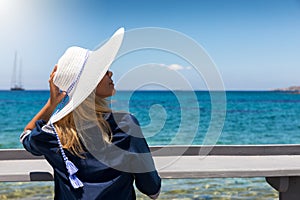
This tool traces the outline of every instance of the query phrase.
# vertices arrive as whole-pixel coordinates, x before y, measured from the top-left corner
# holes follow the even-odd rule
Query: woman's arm
[[[64,92],[60,92],[59,88],[58,87],[54,85],[53,80],[55,73],[57,69],[57,67],[56,65],[51,73],[49,80],[50,92],[50,96],[47,102],[44,106],[32,119],[26,126],[24,129],[24,131],[29,130],[31,130],[35,128],[35,123],[36,121],[41,119],[47,122],[50,118],[56,107],[63,98],[65,97],[66,93]]]

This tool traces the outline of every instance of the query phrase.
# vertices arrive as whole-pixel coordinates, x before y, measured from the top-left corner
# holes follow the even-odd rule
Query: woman
[[[143,193],[154,199],[158,197],[161,185],[161,180],[155,168],[148,145],[142,135],[138,122],[134,116],[126,113],[113,113],[106,102],[105,98],[112,96],[115,91],[112,79],[112,72],[108,70],[122,42],[124,30],[120,29],[114,34],[110,40],[99,49],[93,52],[79,47],[70,47],[59,60],[49,78],[50,92],[50,98],[46,104],[26,126],[20,138],[25,149],[35,155],[44,155],[46,159],[53,168],[54,172],[55,192],[55,199],[85,199],[89,200],[98,199],[135,199],[135,193],[133,185],[134,180],[137,188]]]

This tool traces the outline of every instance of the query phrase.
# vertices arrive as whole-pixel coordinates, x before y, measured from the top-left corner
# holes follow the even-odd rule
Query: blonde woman
[[[54,172],[55,192],[55,199],[63,200],[84,199],[88,200],[99,199],[125,200],[136,198],[133,183],[143,193],[154,199],[158,197],[161,185],[161,180],[156,170],[147,144],[141,132],[137,119],[129,113],[113,113],[109,107],[106,98],[111,96],[115,93],[114,84],[112,80],[112,72],[108,68],[116,55],[123,39],[124,29],[119,29],[101,48],[93,52],[79,47],[70,47],[59,60],[49,78],[50,92],[50,98],[43,108],[39,111],[27,125],[20,137],[25,149],[35,155],[44,155],[46,159],[53,168]]]

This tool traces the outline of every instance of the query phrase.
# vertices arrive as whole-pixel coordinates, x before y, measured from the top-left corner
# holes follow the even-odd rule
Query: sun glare
[[[15,22],[16,21],[18,17],[20,12],[21,12],[21,7],[22,1],[12,0],[0,0],[0,20],[1,26],[6,25],[8,25]]]

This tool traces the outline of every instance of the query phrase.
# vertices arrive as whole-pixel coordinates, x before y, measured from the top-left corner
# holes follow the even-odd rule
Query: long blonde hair
[[[73,111],[63,118],[54,124],[57,133],[60,139],[62,146],[74,155],[84,158],[83,153],[85,153],[84,143],[79,137],[77,129],[78,127],[75,121],[79,118],[81,122],[93,122],[97,125],[100,130],[102,134],[103,141],[107,143],[111,143],[112,135],[110,127],[107,121],[104,119],[103,114],[112,112],[110,108],[109,108],[107,100],[96,96],[94,91],[84,102]],[[76,119],[73,119],[75,115]]]

